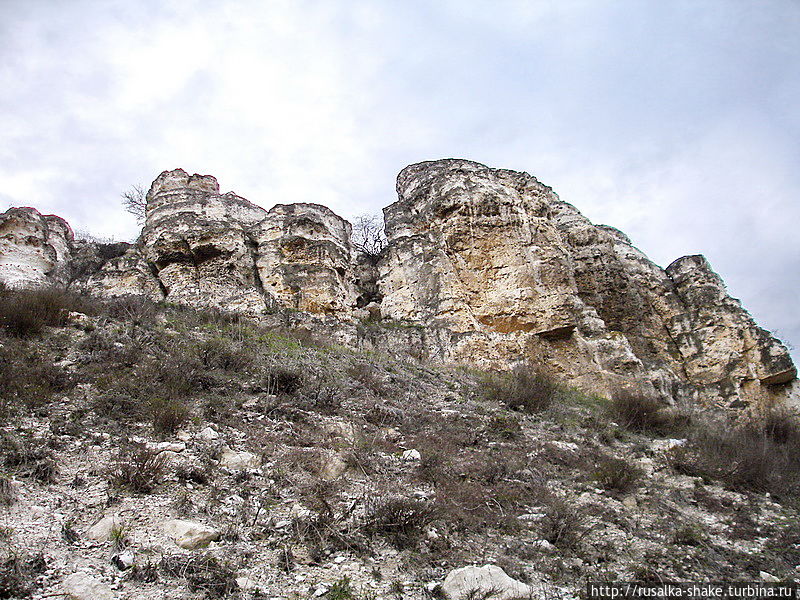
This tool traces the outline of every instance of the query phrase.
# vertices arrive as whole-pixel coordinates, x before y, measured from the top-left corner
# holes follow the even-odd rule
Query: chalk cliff
[[[621,386],[636,386],[668,400],[688,399],[726,407],[786,399],[797,372],[784,345],[754,322],[702,256],[683,256],[664,270],[653,263],[618,229],[592,223],[533,176],[462,160],[441,160],[410,165],[397,178],[398,201],[383,210],[388,244],[376,262],[353,250],[350,224],[324,206],[308,203],[281,205],[266,210],[231,192],[221,193],[215,177],[188,174],[180,169],[161,173],[147,192],[146,223],[136,244],[98,247],[75,241],[67,223],[29,208],[12,208],[0,217],[0,280],[12,285],[70,284],[100,296],[140,295],[198,307],[215,307],[256,317],[286,308],[306,316],[308,322],[334,322],[347,339],[356,340],[363,332],[362,323],[389,325],[380,334],[385,342],[413,345],[415,355],[494,368],[507,368],[524,360],[536,364],[562,381],[606,395]]]

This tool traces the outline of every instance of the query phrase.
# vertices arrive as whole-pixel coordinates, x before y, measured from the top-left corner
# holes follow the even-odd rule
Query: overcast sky
[[[0,0],[0,208],[25,205],[65,217],[76,229],[118,239],[134,239],[139,229],[119,204],[119,195],[133,184],[148,185],[160,171],[177,167],[218,177],[223,191],[231,190],[267,208],[276,203],[307,201],[325,204],[346,217],[376,211],[395,200],[394,177],[408,163],[457,156],[533,174],[594,221],[619,227],[661,267],[684,254],[703,253],[760,323],[799,348],[800,228],[800,0],[626,0],[348,1],[256,0],[251,2]]]

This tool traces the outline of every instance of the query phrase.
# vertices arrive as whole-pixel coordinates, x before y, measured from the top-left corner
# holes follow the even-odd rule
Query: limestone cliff
[[[594,224],[532,176],[463,160],[443,160],[410,165],[397,176],[398,201],[383,210],[388,244],[377,263],[353,250],[350,224],[325,207],[314,204],[277,205],[268,211],[231,192],[221,194],[216,178],[177,171],[163,171],[148,190],[145,224],[137,244],[109,249],[76,242],[64,220],[27,209],[11,209],[0,217],[0,280],[16,285],[72,282],[90,292],[107,296],[134,294],[200,307],[215,307],[255,316],[288,308],[309,316],[309,327],[332,322],[343,339],[360,340],[358,319],[409,326],[382,328],[379,343],[404,345],[416,355],[503,369],[523,361],[533,362],[563,381],[607,395],[620,386],[636,385],[669,400],[692,399],[724,406],[782,400],[797,372],[784,345],[754,323],[701,255],[680,258],[665,270],[651,262],[618,229]]]

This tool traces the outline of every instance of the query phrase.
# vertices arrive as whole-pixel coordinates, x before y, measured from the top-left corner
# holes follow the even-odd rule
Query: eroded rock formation
[[[786,347],[756,324],[701,256],[682,257],[664,270],[653,263],[616,229],[595,225],[529,174],[495,169],[466,160],[443,160],[410,165],[397,176],[398,201],[384,210],[388,246],[377,262],[353,250],[350,223],[317,204],[278,204],[268,211],[231,192],[221,194],[216,179],[175,170],[162,172],[147,193],[146,222],[137,244],[109,247],[76,242],[65,221],[27,209],[11,209],[0,217],[0,279],[16,285],[74,282],[92,293],[109,296],[137,294],[198,307],[215,307],[255,316],[283,308],[332,319],[355,340],[359,318],[389,324],[379,336],[383,342],[405,345],[418,355],[505,369],[524,360],[537,364],[563,381],[607,395],[620,386],[636,385],[668,399],[690,398],[725,406],[780,400],[797,374]]]

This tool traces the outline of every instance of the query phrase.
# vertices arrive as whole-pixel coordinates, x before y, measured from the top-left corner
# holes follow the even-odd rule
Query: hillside
[[[762,426],[738,424],[683,406],[665,407],[623,392],[611,400],[567,388],[524,368],[505,375],[432,365],[406,355],[344,347],[298,325],[296,313],[278,313],[270,326],[212,311],[201,311],[137,300],[98,301],[59,292],[3,292],[0,302],[4,327],[0,360],[3,389],[2,462],[2,541],[5,557],[0,575],[2,597],[40,597],[61,591],[63,583],[90,576],[98,587],[90,598],[312,597],[343,598],[419,598],[442,595],[441,586],[450,571],[472,564],[496,564],[539,597],[579,597],[586,580],[751,580],[794,577],[800,561],[798,506],[800,431],[784,414],[772,413]]]

